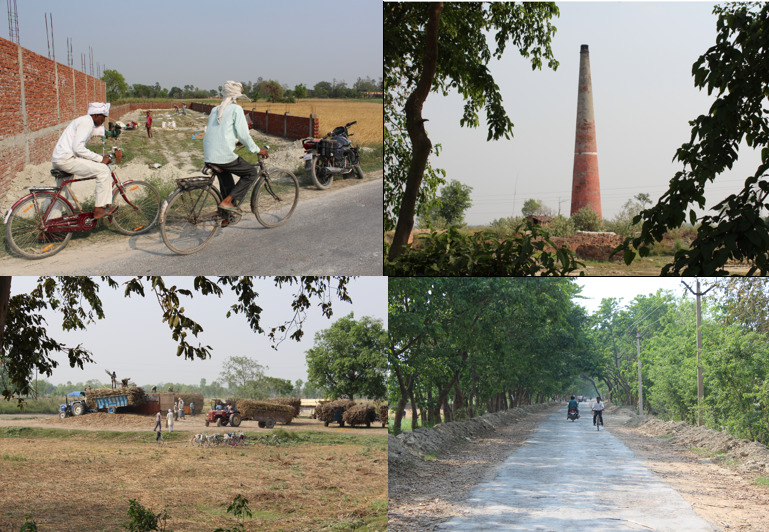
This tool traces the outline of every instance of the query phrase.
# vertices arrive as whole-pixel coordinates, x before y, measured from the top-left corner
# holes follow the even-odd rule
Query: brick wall
[[[287,114],[280,115],[268,112],[246,111],[246,117],[252,124],[252,128],[269,134],[295,140],[310,137],[319,137],[319,120],[314,113],[309,117],[300,117]],[[190,104],[189,108],[196,111],[209,114],[214,105],[194,102]]]
[[[0,37],[0,199],[7,192],[11,179],[28,164],[38,164],[50,159],[54,147],[61,133],[73,119],[86,113],[89,101],[106,101],[106,87],[104,82],[30,51]]]

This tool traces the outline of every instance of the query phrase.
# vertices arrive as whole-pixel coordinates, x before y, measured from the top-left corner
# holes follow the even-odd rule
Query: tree
[[[330,82],[322,81],[315,84],[313,90],[313,97],[322,98],[329,97],[332,90],[332,86]]]
[[[464,213],[472,204],[470,197],[473,188],[463,184],[456,180],[452,180],[449,184],[441,189],[440,197],[431,203],[422,219],[426,225],[430,225],[435,227],[454,226],[460,227],[464,225]]]
[[[273,103],[281,101],[283,94],[283,88],[278,82],[273,80],[268,81],[263,83],[261,89],[263,92],[267,93],[270,102],[274,102]]]
[[[716,43],[693,64],[692,71],[695,86],[717,95],[708,112],[691,121],[691,139],[677,150],[674,158],[683,164],[683,169],[675,174],[667,191],[652,208],[643,210],[633,223],[643,222],[639,236],[627,239],[622,247],[626,264],[630,264],[637,254],[643,257],[649,254],[655,241],[661,241],[667,231],[681,226],[687,217],[692,225],[699,223],[697,235],[690,248],[677,251],[672,263],[663,267],[662,274],[689,275],[727,274],[725,267],[728,260],[747,260],[755,263],[748,275],[758,272],[762,275],[769,273],[769,227],[759,216],[768,205],[769,182],[764,178],[769,167],[769,111],[764,108],[766,85],[769,81],[769,57],[765,52],[769,30],[769,3],[731,3],[714,7],[714,14],[718,15]],[[699,219],[693,207],[705,208],[705,187],[724,171],[731,168],[738,157],[738,145],[743,141],[750,147],[761,150],[761,163],[752,176],[747,177],[742,190],[725,198]]]
[[[533,199],[529,199],[524,202],[522,209],[522,215],[525,217],[532,216],[538,213],[542,206],[542,204],[540,201]]]
[[[128,85],[125,80],[124,76],[117,71],[110,69],[106,69],[102,75],[101,80],[105,82],[107,100],[114,101],[124,97],[128,90]]]
[[[305,85],[303,84],[299,84],[295,86],[294,91],[295,96],[300,99],[308,97],[307,96],[307,89]]]
[[[231,356],[223,363],[220,378],[234,393],[241,393],[247,387],[253,383],[257,383],[265,377],[264,371],[266,367],[261,365],[254,360],[246,356]]]
[[[429,3],[384,3],[384,67],[389,91],[401,85],[408,96],[403,107],[405,126],[411,146],[411,156],[405,171],[387,174],[400,186],[405,186],[397,211],[397,222],[392,246],[389,251],[390,259],[402,254],[413,227],[419,194],[428,159],[433,147],[425,129],[422,107],[430,91],[445,94],[453,87],[465,98],[464,114],[460,122],[461,126],[477,127],[480,123],[478,113],[481,108],[485,109],[488,126],[488,139],[511,138],[513,125],[506,113],[499,90],[487,66],[491,57],[500,58],[509,42],[513,43],[524,57],[530,57],[533,68],[541,68],[543,58],[548,61],[548,66],[554,69],[558,67],[549,46],[555,29],[548,21],[560,13],[554,3],[452,3],[433,2]],[[495,31],[496,50],[492,53],[488,48],[485,33]],[[394,97],[385,103],[399,103]]]
[[[331,327],[315,334],[315,345],[306,354],[309,381],[327,392],[330,397],[346,397],[353,399],[356,395],[376,399],[383,398],[387,395],[386,386],[387,359],[385,352],[387,341],[387,333],[380,320],[365,316],[356,322],[352,313],[336,321]]]
[[[636,232],[640,230],[640,224],[634,223],[634,218],[644,209],[647,204],[651,203],[651,199],[649,195],[645,193],[639,193],[624,204],[620,212],[610,221],[605,223],[607,229],[626,237],[632,237]]]
[[[95,278],[83,277],[41,277],[36,287],[29,294],[20,294],[10,297],[11,277],[0,277],[0,362],[7,377],[2,393],[5,398],[29,395],[31,377],[36,370],[42,375],[50,376],[58,363],[51,358],[52,353],[61,352],[67,353],[71,367],[83,367],[83,363],[92,362],[92,354],[82,346],[69,347],[48,336],[46,324],[41,312],[46,309],[54,310],[62,316],[62,330],[86,330],[88,324],[106,316],[98,293],[100,286]],[[162,321],[168,325],[172,337],[178,344],[177,355],[191,360],[211,357],[211,347],[191,344],[192,336],[197,336],[204,328],[187,315],[181,302],[196,292],[202,295],[221,297],[224,289],[228,289],[238,298],[226,315],[244,314],[253,332],[265,333],[261,320],[262,310],[258,303],[258,294],[252,277],[219,277],[214,280],[199,276],[192,279],[193,290],[167,286],[163,277],[133,277],[123,285],[125,297],[144,296],[146,287],[155,295],[162,313]],[[307,310],[316,300],[327,319],[333,315],[333,296],[342,301],[351,302],[347,289],[348,277],[274,277],[273,282],[279,287],[294,288],[294,299],[291,305],[294,315],[290,321],[270,328],[268,335],[275,346],[287,337],[298,341],[303,337],[302,325]],[[110,277],[101,277],[102,281],[111,289],[117,289],[121,286]]]

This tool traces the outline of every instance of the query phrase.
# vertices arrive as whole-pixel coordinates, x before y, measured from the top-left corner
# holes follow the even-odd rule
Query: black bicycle
[[[175,253],[184,255],[196,252],[204,248],[213,236],[217,228],[237,224],[243,215],[219,210],[218,206],[222,199],[219,190],[212,185],[216,177],[222,170],[215,165],[207,163],[203,169],[204,176],[177,179],[177,187],[163,204],[160,217],[161,235],[166,246]],[[276,227],[284,223],[292,214],[298,201],[299,187],[297,179],[291,171],[278,169],[268,170],[264,167],[263,157],[259,156],[258,161],[255,165],[260,175],[251,188],[251,210],[262,225],[269,228]]]
[[[600,426],[602,426],[603,425],[602,412],[603,411],[597,410],[595,411],[594,412],[594,424],[598,430],[596,431],[600,431]]]

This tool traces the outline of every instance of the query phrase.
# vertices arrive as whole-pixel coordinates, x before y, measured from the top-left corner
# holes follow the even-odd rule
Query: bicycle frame
[[[93,217],[93,212],[84,212],[81,203],[69,186],[73,183],[97,179],[94,176],[65,180],[59,187],[50,187],[50,190],[34,191],[18,200],[8,211],[5,217],[4,223],[8,223],[11,211],[19,204],[31,197],[39,220],[43,221],[43,227],[53,233],[76,232],[90,231],[96,227],[96,221]],[[74,215],[48,219],[58,197],[75,213]],[[135,209],[137,207],[131,203],[125,193],[124,186],[133,183],[133,179],[121,184],[118,180],[114,170],[110,168],[113,181],[112,185],[119,190],[126,203]],[[47,195],[53,193],[53,199],[42,214],[41,207],[38,201],[38,196]],[[73,205],[61,191],[65,191],[72,197],[77,209]]]

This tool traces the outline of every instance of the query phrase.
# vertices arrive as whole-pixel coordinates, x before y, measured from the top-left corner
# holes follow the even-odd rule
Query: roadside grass
[[[64,397],[50,397],[46,398],[25,398],[20,408],[18,402],[13,399],[9,401],[5,400],[0,400],[0,414],[40,413],[45,414],[55,414],[59,412],[59,405],[65,402]]]
[[[755,479],[754,484],[762,486],[766,486],[769,487],[769,477],[766,477],[760,476]]]

